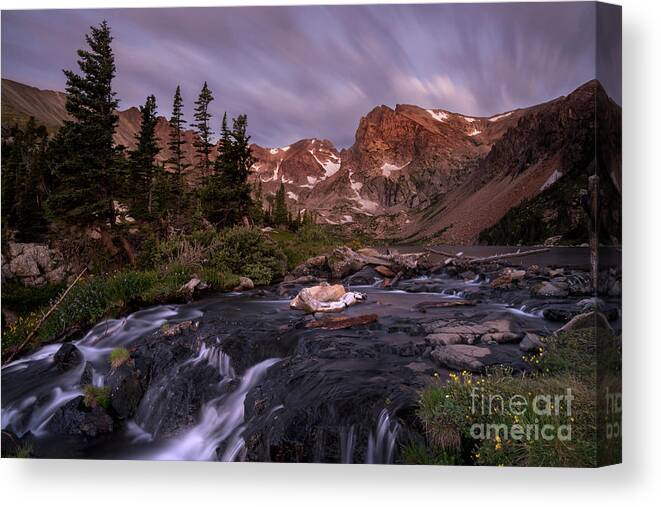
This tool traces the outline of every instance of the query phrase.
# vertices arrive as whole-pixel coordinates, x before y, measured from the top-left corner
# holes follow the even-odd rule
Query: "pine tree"
[[[169,123],[170,129],[168,145],[171,153],[171,157],[167,162],[174,167],[177,181],[177,210],[179,211],[181,207],[181,202],[184,191],[183,173],[188,166],[185,162],[183,151],[183,147],[185,143],[183,136],[183,128],[186,122],[183,116],[183,102],[179,84],[174,94],[172,113]]]
[[[47,203],[53,214],[72,222],[114,222],[113,195],[113,185],[116,179],[113,162],[116,154],[113,138],[118,119],[115,113],[118,103],[111,85],[116,71],[111,44],[113,40],[108,22],[104,21],[97,27],[91,27],[85,39],[89,48],[78,50],[80,75],[65,69],[67,98],[66,110],[73,119],[65,122],[58,132],[50,152],[52,169],[56,182],[56,187]]]
[[[153,94],[148,96],[144,105],[140,107],[141,117],[140,131],[135,136],[137,144],[135,150],[131,152],[130,157],[132,164],[132,189],[137,210],[152,212],[152,191],[156,158],[160,150],[156,137],[156,100]]]
[[[17,126],[9,130],[8,135],[3,135],[2,150],[2,215],[5,225],[16,228],[16,238],[20,241],[30,241],[39,239],[46,230],[46,223],[43,202],[46,191],[45,156],[48,139],[46,127],[38,126],[32,116],[23,130]]]
[[[274,203],[273,207],[272,218],[274,225],[279,226],[284,226],[288,225],[288,211],[286,203],[284,182],[283,184],[282,180],[280,186],[276,194]]]
[[[194,144],[199,158],[201,171],[203,176],[209,176],[211,172],[211,164],[210,157],[213,146],[211,139],[213,133],[210,124],[211,115],[208,109],[210,104],[214,98],[205,81],[197,101],[195,103],[194,116],[195,122],[193,125],[196,130],[198,137]]]
[[[241,115],[233,120],[232,130],[228,130],[226,113],[221,124],[221,136],[218,156],[214,164],[214,173],[209,177],[201,195],[206,217],[211,222],[222,227],[235,225],[250,217],[252,209],[251,187],[248,181],[251,166],[254,162],[249,144],[250,136],[246,134],[247,124],[247,119],[245,115]]]

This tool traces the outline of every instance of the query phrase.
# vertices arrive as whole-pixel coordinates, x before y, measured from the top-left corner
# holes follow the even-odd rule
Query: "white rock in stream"
[[[366,295],[358,292],[347,292],[342,284],[332,285],[324,283],[319,285],[302,289],[296,297],[290,302],[290,308],[297,310],[302,310],[308,313],[329,313],[340,312],[356,303],[366,299]]]

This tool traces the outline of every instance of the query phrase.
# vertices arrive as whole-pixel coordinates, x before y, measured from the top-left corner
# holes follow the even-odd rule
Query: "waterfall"
[[[393,462],[396,439],[400,428],[397,422],[391,420],[390,415],[387,409],[383,409],[380,414],[377,423],[375,431],[369,434],[366,461],[369,464],[389,464]]]
[[[348,428],[341,428],[340,433],[340,442],[341,462],[344,464],[349,464],[353,462],[353,458],[355,443],[355,428],[353,424]]]
[[[2,367],[2,410],[1,415],[2,429],[10,429],[20,436],[30,431],[36,434],[43,434],[46,424],[57,410],[67,402],[82,394],[81,378],[86,362],[92,366],[92,385],[99,386],[104,385],[105,375],[109,368],[109,356],[113,348],[126,346],[138,339],[157,330],[170,319],[176,320],[190,320],[204,315],[200,310],[185,306],[163,305],[136,312],[122,319],[108,319],[97,324],[81,339],[73,343],[83,356],[81,363],[68,371],[61,372],[54,367],[54,356],[62,344],[54,344],[43,346],[31,354]],[[228,364],[226,359],[218,355],[219,367],[226,368]]]
[[[201,461],[218,459],[216,451],[221,444],[226,444],[224,454],[219,458],[224,461],[233,461],[244,448],[244,443],[241,437],[244,419],[244,402],[248,393],[264,376],[268,368],[281,359],[272,358],[261,362],[248,369],[243,376],[238,387],[234,391],[220,396],[210,401],[203,407],[200,421],[194,426],[161,449],[154,455],[148,456],[147,459],[166,460],[197,460]]]

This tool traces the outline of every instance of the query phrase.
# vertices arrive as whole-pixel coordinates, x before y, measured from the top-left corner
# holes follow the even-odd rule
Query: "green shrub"
[[[38,287],[28,287],[18,283],[3,283],[2,288],[2,302],[3,306],[17,312],[22,314],[31,312],[49,304],[51,301],[55,300],[64,288],[64,284],[50,284]]]
[[[101,386],[85,385],[83,390],[84,394],[84,403],[87,407],[91,408],[99,406],[107,410],[110,406],[110,387]]]
[[[346,243],[344,239],[332,233],[328,228],[313,224],[309,224],[301,227],[296,233],[289,231],[276,231],[272,234],[272,238],[276,241],[286,256],[288,269],[292,269],[306,260],[313,257],[330,253],[333,249]],[[360,242],[352,241],[352,248],[360,248]]]
[[[120,347],[119,348],[115,348],[111,351],[109,360],[111,365],[111,369],[117,369],[131,360],[130,353],[126,348]]]
[[[278,245],[267,236],[259,230],[240,227],[235,227],[225,231],[222,236],[222,241],[219,248],[214,252],[210,265],[220,271],[247,276],[249,271],[260,276],[262,280],[272,281],[283,277],[286,273],[287,263],[286,257]]]

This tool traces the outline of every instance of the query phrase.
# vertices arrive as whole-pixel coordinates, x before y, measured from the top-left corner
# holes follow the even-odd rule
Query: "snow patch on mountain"
[[[507,117],[513,114],[513,112],[509,112],[502,114],[489,118],[490,123],[491,122],[495,122],[499,120]]]
[[[470,136],[475,136],[481,133],[483,131],[478,130],[475,128],[470,132],[467,134]]]
[[[381,172],[384,177],[389,177],[393,173],[391,172],[399,171],[406,167],[410,162],[407,163],[402,166],[397,166],[397,165],[386,162],[381,167]]]
[[[427,112],[431,115],[433,119],[437,121],[444,122],[448,119],[449,116],[447,112],[441,111],[436,112],[436,111],[427,108],[426,112]]]

